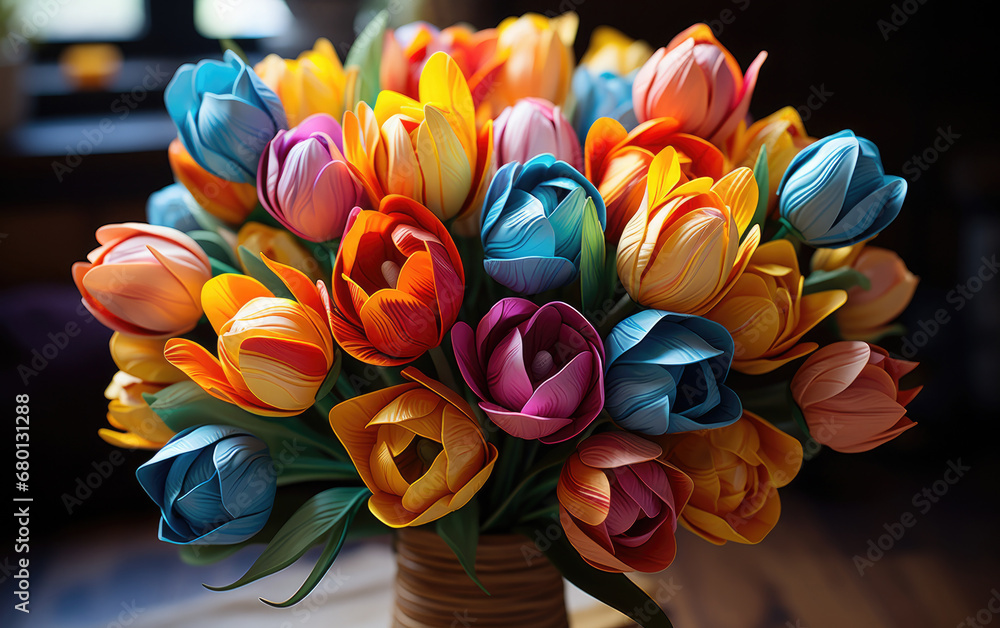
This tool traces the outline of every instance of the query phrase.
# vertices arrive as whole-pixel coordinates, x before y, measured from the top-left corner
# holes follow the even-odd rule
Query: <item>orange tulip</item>
[[[654,439],[663,447],[665,460],[675,465],[693,480],[694,490],[690,500],[680,514],[680,521],[683,526],[703,538],[719,546],[729,541],[748,544],[758,543],[775,527],[780,514],[780,502],[777,489],[786,486],[799,472],[803,459],[803,451],[800,442],[749,411],[745,411],[739,421],[725,427],[665,435]]]
[[[733,368],[747,374],[767,373],[818,348],[818,344],[812,342],[798,343],[801,337],[847,300],[847,293],[842,290],[830,290],[806,295],[802,294],[804,279],[800,273],[794,246],[788,240],[780,239],[759,246],[751,257],[749,264],[725,297],[704,316],[723,325],[732,335],[735,346]]]
[[[585,151],[585,175],[598,189],[607,206],[607,226],[604,237],[616,245],[626,225],[639,208],[646,190],[646,181],[650,165],[656,155],[669,146],[676,150],[682,174],[681,183],[701,177],[708,177],[714,180],[720,179],[724,172],[723,154],[713,144],[695,136],[678,132],[679,124],[671,118],[659,118],[645,122],[629,132],[613,118],[599,118],[591,127],[586,138]]]
[[[325,287],[320,281],[316,286],[300,271],[262,257],[268,268],[278,276],[296,300],[276,297],[258,281],[246,275],[222,274],[207,282],[201,294],[206,316],[218,335],[218,358],[201,346],[187,339],[174,338],[167,342],[165,353],[167,359],[211,395],[253,413],[266,416],[292,416],[300,413],[315,403],[315,396],[334,363],[335,349],[327,321]]]
[[[187,188],[198,204],[210,214],[230,224],[242,223],[258,202],[256,186],[252,184],[232,182],[222,179],[211,174],[198,165],[185,149],[179,139],[174,139],[170,144],[168,150],[168,159],[175,179]]]
[[[96,237],[101,246],[88,254],[88,261],[73,264],[72,274],[85,306],[102,324],[116,331],[147,337],[165,337],[179,335],[194,328],[202,314],[200,295],[203,284],[212,276],[209,258],[192,238],[175,229],[138,223],[108,224],[97,230]]]
[[[867,451],[894,438],[917,424],[906,416],[905,407],[923,387],[904,390],[899,389],[899,379],[914,369],[918,363],[894,359],[882,348],[859,341],[842,341],[823,347],[805,361],[791,381],[792,395],[802,412],[813,439],[842,453],[853,453]]]
[[[160,449],[174,434],[150,408],[142,396],[143,393],[154,394],[162,390],[165,386],[144,381],[120,370],[114,377],[105,391],[105,396],[109,401],[107,420],[116,430],[103,428],[98,430],[98,434],[104,441],[116,446],[129,449]]]
[[[400,365],[414,360],[426,351],[439,345],[457,317],[464,295],[464,272],[462,262],[452,238],[439,220],[426,208],[406,197],[392,195],[384,198],[378,211],[357,210],[349,220],[348,230],[340,246],[333,270],[331,323],[335,340],[348,354],[366,363],[383,366]]]
[[[346,75],[334,47],[327,38],[316,39],[313,49],[302,52],[297,59],[285,59],[275,54],[270,54],[254,66],[254,71],[266,85],[278,96],[286,113],[289,128],[295,127],[306,118],[316,113],[326,113],[338,120],[343,116]]]
[[[758,193],[751,169],[738,168],[716,182],[704,177],[678,185],[682,177],[679,157],[675,148],[667,147],[652,160],[647,178],[645,201],[628,222],[620,239],[617,254],[617,272],[623,285],[633,300],[647,307],[671,312],[700,315],[709,311],[731,290],[747,265],[759,241],[759,225],[747,232],[757,203]]]
[[[304,273],[313,280],[320,279],[320,266],[314,257],[303,247],[296,240],[288,231],[281,229],[276,229],[258,222],[246,222],[237,233],[237,246],[243,246],[256,256],[262,254],[272,260],[284,265],[292,267]],[[244,267],[244,273],[248,270]]]
[[[168,362],[164,356],[164,350],[167,339],[148,338],[123,334],[115,331],[110,340],[109,345],[111,355],[118,368],[126,374],[150,384],[166,385],[183,381],[188,379],[182,372]]]
[[[487,443],[468,403],[448,388],[411,367],[401,372],[410,382],[353,398],[338,405],[330,411],[329,419],[333,431],[343,444],[363,481],[373,494],[369,501],[369,509],[380,521],[393,528],[422,525],[440,518],[464,506],[484,484],[492,472],[498,453],[492,444]]]

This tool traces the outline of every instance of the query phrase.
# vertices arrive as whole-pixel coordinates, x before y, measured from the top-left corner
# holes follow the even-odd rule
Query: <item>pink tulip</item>
[[[299,237],[316,242],[324,242],[341,237],[349,214],[355,206],[368,207],[367,197],[362,187],[352,174],[343,154],[341,125],[328,114],[315,114],[305,119],[296,127],[288,131],[279,131],[262,154],[257,177],[258,196],[263,207],[284,227]]]
[[[638,72],[633,85],[633,98],[636,117],[640,123],[656,118],[671,117],[680,123],[680,132],[690,133],[706,139],[720,146],[736,128],[739,122],[746,117],[759,70],[767,55],[763,50],[751,64],[744,76],[737,61],[730,52],[719,43],[708,26],[704,24],[696,24],[675,37],[667,47],[658,49]]]
[[[549,153],[582,172],[583,168],[583,155],[580,142],[574,130],[563,114],[561,108],[544,99],[529,97],[520,100],[514,105],[506,108],[496,119],[494,129],[494,143],[499,166],[515,161],[523,163],[540,154]]]

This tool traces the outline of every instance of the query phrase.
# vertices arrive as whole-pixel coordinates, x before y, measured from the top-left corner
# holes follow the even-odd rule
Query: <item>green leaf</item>
[[[275,296],[294,300],[292,294],[278,276],[269,269],[259,256],[253,253],[243,245],[238,248],[240,260],[250,276],[259,281]]]
[[[313,569],[300,588],[288,599],[283,602],[274,602],[260,598],[263,603],[279,608],[284,608],[295,604],[302,600],[316,587],[326,574],[342,548],[352,521],[357,512],[371,494],[366,488],[350,488],[342,487],[327,490],[315,497],[336,491],[344,492],[344,498],[337,498],[341,505],[338,517],[329,528],[326,536],[324,549]]]
[[[369,22],[357,37],[350,49],[344,63],[345,69],[356,66],[359,70],[357,90],[358,99],[374,106],[380,88],[379,77],[382,50],[385,31],[389,20],[389,14],[388,10],[382,10]],[[346,102],[352,102],[351,98]]]
[[[848,290],[854,287],[859,286],[865,290],[870,289],[871,285],[869,279],[862,273],[852,268],[844,267],[832,271],[814,270],[804,281],[803,294],[810,294],[823,291],[837,289]]]
[[[225,274],[243,274],[242,271],[219,260],[209,255],[209,259],[213,277]]]
[[[759,225],[762,234],[767,216],[768,208],[768,202],[770,193],[769,186],[769,174],[768,169],[766,145],[762,145],[759,152],[753,169],[753,173],[758,189],[758,202],[752,220],[743,236],[744,239],[751,231],[754,225]]]
[[[610,573],[598,570],[586,563],[568,541],[564,533],[552,541],[540,528],[532,527],[520,531],[533,540],[539,538],[545,540],[544,548],[537,543],[535,545],[563,575],[566,579],[585,592],[607,605],[622,613],[644,628],[674,628],[664,611],[640,588],[623,574]],[[655,608],[656,612],[650,614],[650,608]]]
[[[187,233],[194,240],[211,259],[215,259],[220,261],[231,267],[238,265],[238,261],[234,255],[231,246],[217,233],[213,231],[203,230],[194,230]]]
[[[213,591],[227,591],[255,581],[284,569],[299,559],[314,545],[334,533],[339,536],[341,545],[351,518],[359,506],[371,493],[365,487],[337,487],[319,493],[308,500],[289,518],[244,575],[231,584],[217,587],[202,585]]]
[[[617,271],[617,245],[612,245],[606,248],[606,255],[604,272],[604,276],[606,280],[604,299],[613,303],[617,301],[619,297],[618,295],[624,293],[623,289],[620,293],[618,289],[620,283]]]
[[[588,198],[584,208],[582,232],[580,272],[581,304],[583,313],[595,311],[599,309],[605,291],[604,286],[604,279],[606,255],[604,235],[593,200]]]
[[[478,502],[475,498],[463,507],[438,520],[436,524],[436,532],[452,550],[455,554],[463,568],[473,582],[489,596],[489,592],[476,576],[475,570],[476,552],[479,535],[479,513]]]
[[[805,420],[803,413],[793,397],[790,386],[787,390],[787,398],[793,420],[800,429],[807,439],[812,439],[808,425]]]
[[[327,376],[322,383],[315,396],[317,402],[327,396],[334,386],[340,376],[342,368],[342,351],[338,349],[335,352],[335,360]]]

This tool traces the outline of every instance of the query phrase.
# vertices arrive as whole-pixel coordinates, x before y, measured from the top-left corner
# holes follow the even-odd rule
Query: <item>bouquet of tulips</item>
[[[343,64],[326,39],[294,60],[270,55],[252,67],[235,53],[179,68],[165,92],[166,107],[179,132],[168,153],[176,182],[148,199],[148,223],[107,224],[96,232],[100,246],[72,270],[87,309],[115,332],[109,347],[119,369],[107,391],[111,428],[98,431],[112,445],[155,452],[137,471],[138,480],[162,513],[159,535],[193,561],[217,560],[250,543],[267,546],[236,587],[289,566],[315,544],[324,547],[307,582],[279,607],[302,600],[330,568],[347,536],[427,524],[443,536],[473,579],[478,535],[561,526],[549,557],[567,578],[626,612],[645,597],[622,573],[663,571],[675,558],[677,524],[714,544],[759,542],[775,527],[780,510],[777,490],[792,480],[803,462],[803,443],[849,453],[869,450],[914,426],[904,408],[917,391],[900,388],[900,378],[915,367],[871,343],[892,332],[917,283],[894,252],[868,244],[900,212],[906,181],[884,173],[876,145],[846,130],[822,139],[811,138],[791,106],[755,121],[748,114],[764,51],[744,71],[704,24],[693,25],[658,50],[602,26],[576,68],[572,48],[578,17],[528,14],[483,31],[415,23],[389,30],[383,13],[364,29]]]

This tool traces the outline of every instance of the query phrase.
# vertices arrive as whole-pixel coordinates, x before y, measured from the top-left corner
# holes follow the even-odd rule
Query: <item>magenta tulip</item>
[[[305,119],[296,127],[288,131],[279,131],[261,156],[257,178],[258,196],[263,207],[283,226],[297,236],[316,242],[324,242],[342,237],[348,216],[355,206],[368,207],[367,198],[361,185],[351,173],[343,153],[341,125],[328,114],[315,114]]]
[[[498,302],[480,322],[475,331],[465,323],[456,323],[452,330],[452,340],[457,361],[464,379],[475,394],[482,400],[479,406],[494,423],[513,436],[529,440],[537,439],[546,444],[562,442],[579,434],[597,417],[604,405],[603,365],[604,359],[603,343],[591,324],[577,311],[565,303],[552,302],[540,307],[525,299],[505,298]]]
[[[552,154],[556,159],[566,162],[579,171],[583,171],[583,154],[579,138],[559,107],[544,99],[531,97],[521,99],[515,105],[508,107],[497,117],[494,127],[494,141],[498,166],[513,162],[525,163],[533,157],[546,153]]]

